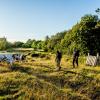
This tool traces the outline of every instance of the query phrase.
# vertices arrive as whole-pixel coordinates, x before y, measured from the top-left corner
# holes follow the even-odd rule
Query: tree
[[[76,47],[80,50],[82,54],[87,54],[85,53],[91,52],[93,54],[97,53],[95,52],[100,52],[100,34],[99,36],[100,28],[100,21],[97,15],[86,15],[82,17],[80,22],[73,26],[71,30],[67,31],[64,37],[61,41],[60,46],[61,44],[61,48],[63,52],[67,52],[68,54],[73,52],[73,49]]]
[[[94,11],[98,14],[100,14],[100,8],[98,8]]]
[[[39,40],[35,41],[33,41],[32,45],[30,46],[36,50],[43,49],[43,41]]]
[[[7,49],[8,49],[13,47],[13,43],[7,41]]]
[[[55,50],[60,49],[60,43],[61,41],[64,37],[66,33],[66,31],[62,31],[64,32],[60,32],[55,35],[52,35],[50,39],[49,37],[49,40],[47,42],[47,46],[46,46],[48,51],[57,51]]]
[[[33,41],[32,45],[30,46],[35,49],[34,50],[38,49],[37,48],[37,41]]]
[[[95,31],[96,31],[96,28],[95,28],[99,20],[98,16],[94,15],[87,15],[82,18],[80,23],[81,27],[79,35],[80,39],[81,38],[80,42],[83,46],[83,48],[87,48],[87,51],[91,53],[91,54],[95,54],[98,48],[97,43],[98,45],[97,37],[100,37],[98,33],[97,35]],[[83,20],[83,19],[85,19],[84,23]]]
[[[22,47],[27,48],[31,48],[32,43],[36,40],[32,39],[34,40],[30,39],[29,39],[25,42],[27,43],[24,43]]]
[[[24,43],[19,41],[17,41],[13,43],[13,47],[15,48],[19,48],[23,46]]]
[[[7,49],[7,41],[5,37],[4,38],[0,38],[0,50],[4,50]]]
[[[48,51],[48,47],[47,46],[49,42],[49,38],[50,40],[49,36],[46,36],[44,41],[42,43],[42,48],[44,51]]]

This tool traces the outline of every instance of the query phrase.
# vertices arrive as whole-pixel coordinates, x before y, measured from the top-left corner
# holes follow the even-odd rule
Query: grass
[[[0,100],[44,100],[100,100],[100,66],[93,67],[87,66],[85,66],[85,62],[86,58],[84,57],[80,57],[79,62],[79,67],[75,68],[72,68],[72,57],[67,56],[63,56],[61,64],[62,68],[61,71],[57,71],[56,68],[55,63],[55,59],[54,61],[55,56],[54,55],[50,55],[49,59],[45,58],[46,57],[41,58],[41,57],[36,58],[31,58],[26,62],[16,62],[11,69],[6,63],[4,64],[0,64]]]

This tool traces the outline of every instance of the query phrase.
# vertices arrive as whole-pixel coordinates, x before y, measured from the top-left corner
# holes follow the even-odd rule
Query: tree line
[[[41,49],[48,52],[54,52],[59,49],[60,50],[64,53],[71,54],[72,54],[73,50],[75,47],[79,49],[82,55],[83,54],[87,54],[89,52],[92,54],[94,54],[98,52],[100,53],[100,20],[98,16],[96,15],[86,14],[88,15],[83,16],[80,21],[75,24],[71,29],[61,32],[60,32],[55,35],[50,36],[52,37],[46,36],[44,41],[41,40],[29,39],[25,42],[27,43],[25,43],[18,41],[17,41],[13,43],[7,42],[6,40],[4,41],[0,41],[0,50],[3,50],[9,48],[22,48],[20,47],[27,48],[34,48],[35,50],[40,49]]]
[[[62,32],[56,34],[56,35],[49,37],[51,38],[46,38],[45,42],[46,46],[46,49],[49,51],[54,51],[58,49],[60,49],[63,53],[72,54],[73,50],[75,47],[80,50],[81,54],[85,54],[89,53],[92,54],[96,54],[98,51],[100,54],[100,20],[97,15],[94,15],[88,14],[84,16],[83,16],[80,21],[69,30]]]

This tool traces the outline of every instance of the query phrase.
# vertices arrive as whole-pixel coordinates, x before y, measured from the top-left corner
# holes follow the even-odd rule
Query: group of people
[[[76,64],[78,68],[78,62],[79,54],[79,50],[75,48],[73,52],[73,60],[72,65],[73,63],[73,68],[75,68],[75,64]],[[57,68],[58,68],[59,71],[61,68],[60,61],[61,63],[62,54],[60,50],[57,50],[56,55],[56,60],[55,58]]]
[[[22,61],[26,59],[26,55],[20,54],[4,54],[6,55],[2,54],[0,56],[0,62],[6,62],[12,66],[13,62],[18,61]]]
[[[7,56],[9,55],[5,56],[7,55],[2,55],[0,58],[0,62],[5,60],[6,61],[10,64],[13,65],[11,64],[15,61],[22,61],[26,59],[26,55],[20,54],[13,54],[11,55]],[[59,50],[57,50],[56,55],[56,60],[55,58],[56,64],[56,65],[59,71],[61,69],[61,65],[60,65],[62,57],[62,52]],[[73,52],[73,60],[72,65],[73,63],[73,68],[75,68],[75,64],[78,66],[79,50],[75,48]]]

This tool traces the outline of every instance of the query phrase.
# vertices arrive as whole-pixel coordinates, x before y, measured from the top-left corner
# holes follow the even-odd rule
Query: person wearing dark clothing
[[[73,66],[75,69],[75,62],[78,67],[78,60],[79,54],[79,50],[75,49],[74,48],[73,57]]]
[[[55,62],[56,60],[56,65],[59,71],[61,68],[60,64],[62,56],[62,55],[63,54],[59,51],[56,52],[56,57]]]

